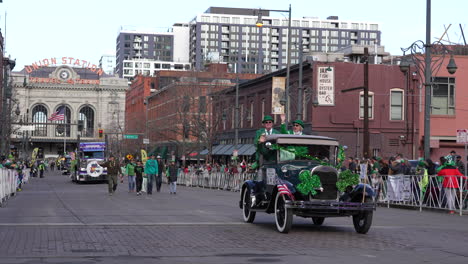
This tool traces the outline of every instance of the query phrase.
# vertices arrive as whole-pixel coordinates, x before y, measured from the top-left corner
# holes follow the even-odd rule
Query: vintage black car
[[[359,184],[347,187],[346,191],[340,192],[336,185],[339,180],[339,174],[336,168],[339,145],[338,141],[332,138],[319,136],[304,136],[279,134],[266,136],[266,141],[259,146],[260,158],[260,165],[255,179],[245,181],[242,186],[239,205],[242,210],[244,221],[250,223],[254,221],[257,212],[274,213],[275,217],[277,230],[282,233],[288,233],[292,225],[293,215],[312,219],[314,225],[322,225],[326,217],[352,216],[353,222],[356,232],[363,234],[367,233],[372,223],[373,212],[376,208],[374,200],[374,192],[371,186],[366,184]]]

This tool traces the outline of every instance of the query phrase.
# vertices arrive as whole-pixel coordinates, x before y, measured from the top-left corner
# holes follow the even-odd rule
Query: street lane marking
[[[216,225],[220,226],[225,225],[247,225],[247,223],[239,222],[167,222],[153,223],[149,222],[145,223],[145,222],[140,223],[124,222],[99,222],[95,223],[0,223],[0,226],[125,226],[129,225],[136,226],[205,226]]]

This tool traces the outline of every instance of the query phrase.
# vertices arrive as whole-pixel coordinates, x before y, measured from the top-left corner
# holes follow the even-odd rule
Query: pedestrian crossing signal
[[[99,138],[103,138],[103,133],[104,133],[103,129],[100,129],[98,130],[99,134]]]

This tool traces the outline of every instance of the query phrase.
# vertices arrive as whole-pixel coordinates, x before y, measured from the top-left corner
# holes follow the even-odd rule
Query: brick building
[[[165,153],[173,153],[180,158],[207,146],[207,142],[213,140],[216,136],[212,126],[217,124],[212,119],[211,103],[212,99],[209,94],[225,89],[234,85],[238,77],[240,83],[261,76],[253,74],[240,74],[228,73],[227,64],[210,64],[204,72],[162,70],[156,73],[155,77],[136,76],[129,89],[126,96],[126,133],[143,135],[137,140],[127,140],[126,145],[129,152],[136,152],[141,148],[147,148],[149,152],[156,151],[161,153],[163,148]],[[146,147],[143,143],[143,138],[148,138],[150,143]]]
[[[455,62],[458,67],[456,73],[452,75],[447,72],[446,68],[450,58],[446,56],[437,72],[433,74],[433,80],[434,84],[431,93],[432,97],[431,102],[431,112],[430,123],[431,133],[430,137],[431,157],[434,161],[438,161],[439,157],[448,155],[451,150],[455,150],[457,154],[463,156],[464,150],[464,144],[457,143],[457,129],[468,129],[468,109],[467,105],[468,91],[462,88],[468,83],[468,76],[467,72],[468,62],[468,46],[448,46],[453,50]],[[420,128],[419,140],[423,145],[424,135],[424,87],[420,81],[422,89],[416,89],[420,92],[421,100],[421,113],[417,124]],[[437,56],[433,55],[433,61],[438,60]],[[424,151],[421,151],[421,157]],[[421,76],[425,76],[423,72]]]
[[[358,90],[342,93],[346,89],[364,86],[364,64],[359,64],[344,62],[334,62],[328,63],[322,62],[308,61],[303,63],[303,83],[305,100],[302,116],[306,125],[305,132],[331,137],[339,139],[340,143],[348,147],[346,155],[362,157],[363,119],[363,90]],[[402,153],[409,158],[414,158],[418,156],[417,152],[419,148],[419,128],[413,125],[419,117],[418,107],[420,103],[416,96],[416,81],[411,81],[406,85],[405,76],[396,65],[382,65],[370,64],[369,69],[369,111],[370,155],[374,156],[388,157],[397,153]],[[261,121],[264,116],[272,114],[272,81],[274,77],[286,77],[286,70],[281,70],[241,84],[239,88],[239,143],[251,145],[255,134],[255,130],[261,127]],[[219,128],[222,133],[219,143],[228,146],[234,143],[234,97],[228,96],[215,98],[214,105],[214,113],[228,117],[225,126]],[[296,120],[299,71],[299,65],[293,65],[291,69],[290,106],[289,120]],[[275,115],[275,125],[278,129],[280,124],[279,116]],[[234,87],[225,93],[231,95],[235,93]],[[328,87],[319,87],[318,83],[328,83]],[[215,156],[221,147],[215,147],[213,152]],[[318,105],[314,107],[313,101],[318,101]],[[220,153],[224,155],[232,155],[232,153]]]

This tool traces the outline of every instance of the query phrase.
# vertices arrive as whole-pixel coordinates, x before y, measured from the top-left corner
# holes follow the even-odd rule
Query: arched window
[[[91,107],[87,106],[86,106],[82,108],[81,109],[79,113],[78,120],[84,121],[83,122],[83,128],[81,132],[82,137],[93,137],[94,135],[94,121],[95,117],[94,111]]]
[[[32,132],[32,136],[47,136],[47,125],[46,127],[48,113],[47,108],[43,105],[37,105],[33,108],[32,113],[32,122],[34,127],[34,131]]]
[[[55,132],[55,136],[58,137],[70,137],[71,133],[71,125],[70,127],[71,119],[71,111],[67,106],[63,105],[58,105],[55,111],[55,112],[62,107],[65,107],[65,115],[64,120],[60,120],[54,121],[56,125]]]

